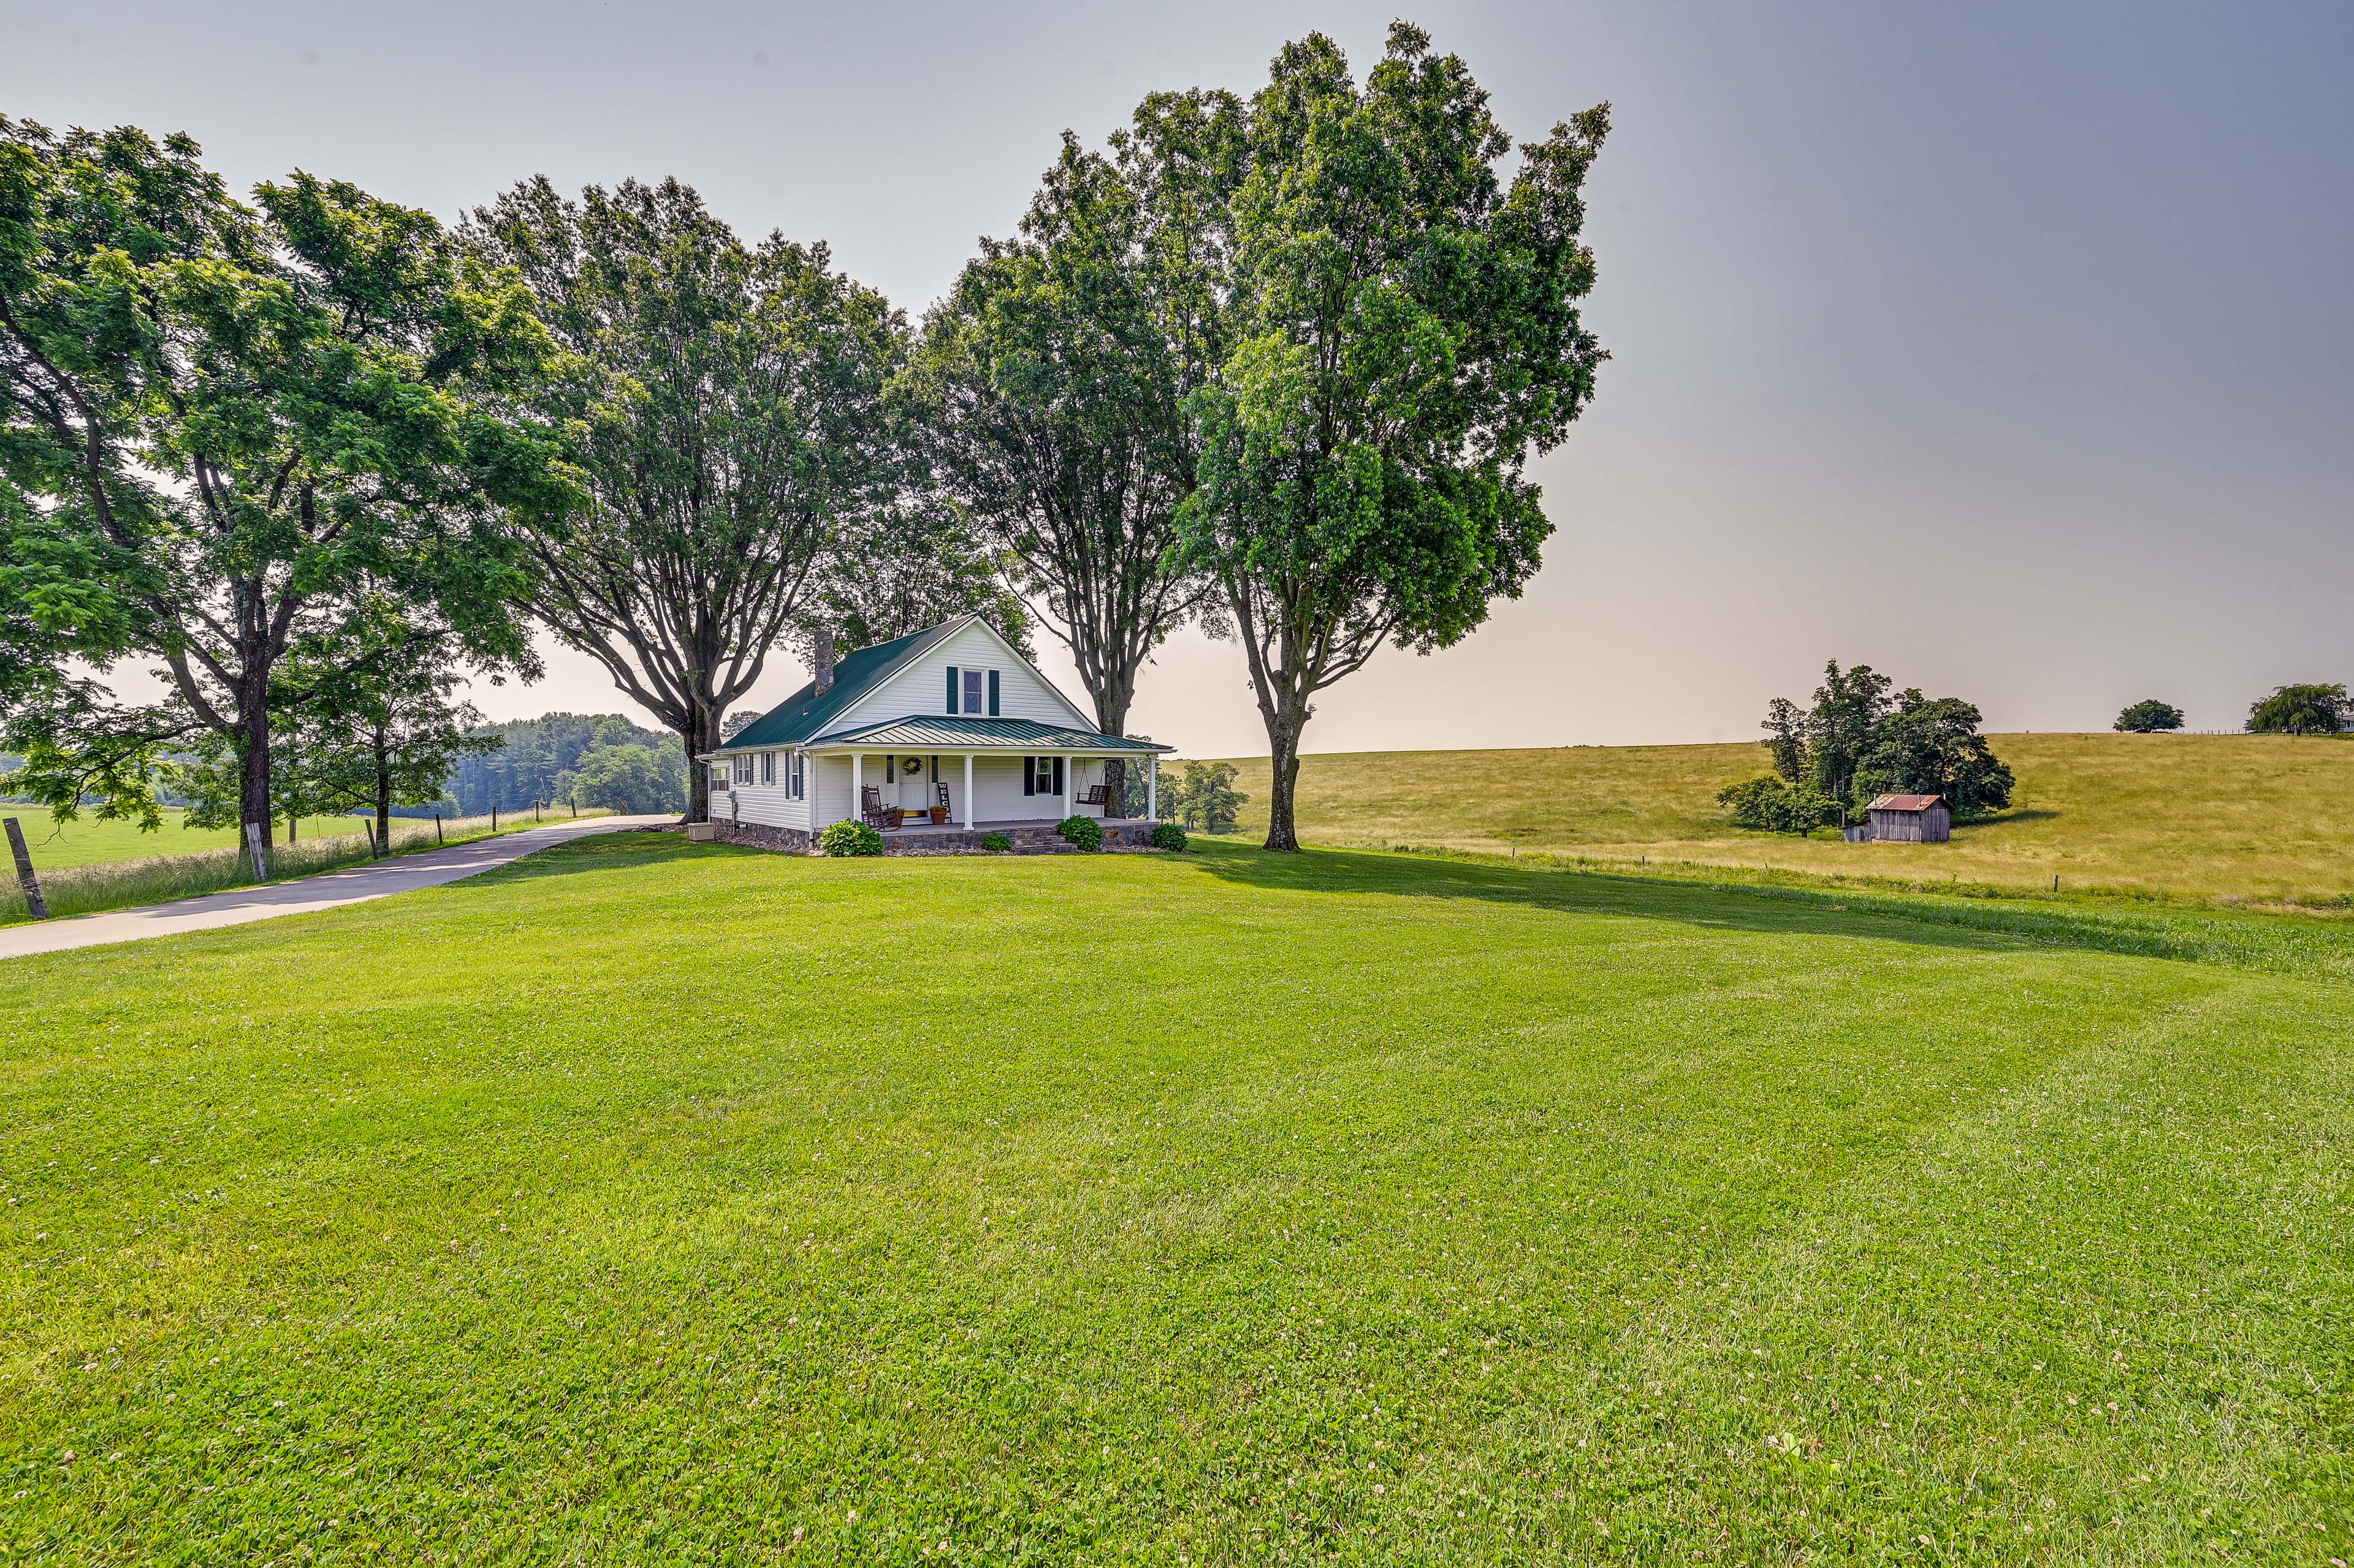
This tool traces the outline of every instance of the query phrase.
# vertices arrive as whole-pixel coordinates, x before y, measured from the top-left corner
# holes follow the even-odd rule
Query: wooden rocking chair
[[[862,786],[862,817],[867,824],[879,830],[896,826],[896,813],[883,805],[879,786]]]

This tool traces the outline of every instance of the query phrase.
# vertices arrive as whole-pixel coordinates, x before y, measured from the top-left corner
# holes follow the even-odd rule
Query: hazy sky
[[[1600,281],[1588,314],[1611,355],[1592,411],[1539,471],[1557,532],[1536,581],[1464,645],[1429,659],[1389,654],[1321,699],[1310,750],[1749,738],[1768,696],[1804,694],[1829,655],[1979,702],[1998,729],[2103,728],[2126,701],[2154,694],[2186,706],[2194,728],[2236,727],[2252,698],[2283,681],[2354,679],[2354,5],[1421,5],[1410,14],[1469,63],[1517,136],[1607,98],[1616,125],[1590,188]],[[301,166],[450,217],[540,172],[563,186],[676,174],[743,232],[829,239],[846,268],[919,315],[985,235],[1009,232],[1065,127],[1097,142],[1150,90],[1207,84],[1250,91],[1282,41],[1320,27],[1369,66],[1395,4],[636,5],[0,3],[0,111],[46,122],[190,132],[238,187]],[[1185,636],[1145,675],[1134,727],[1200,755],[1266,749],[1238,652]],[[542,684],[478,692],[494,716],[628,706],[586,661],[557,655]],[[780,665],[758,695],[774,701],[802,676]]]

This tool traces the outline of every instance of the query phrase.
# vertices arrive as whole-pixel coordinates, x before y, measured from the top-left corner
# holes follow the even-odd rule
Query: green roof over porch
[[[1000,750],[1021,752],[1087,751],[1150,754],[1172,751],[1172,747],[1023,719],[997,717],[914,715],[887,720],[822,736],[801,744],[811,748],[854,747],[882,751]],[[731,744],[737,749],[751,744],[741,735]]]

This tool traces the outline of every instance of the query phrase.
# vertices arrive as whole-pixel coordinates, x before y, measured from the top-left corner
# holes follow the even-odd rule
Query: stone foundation
[[[1001,832],[1013,842],[1010,853],[1025,854],[1080,853],[1050,826],[1029,825],[1000,829],[984,827],[975,830],[931,830],[910,832],[886,831],[882,834],[885,854],[916,856],[982,853],[982,837]],[[744,844],[780,853],[806,854],[818,852],[817,837],[802,831],[720,819],[714,821],[716,842]],[[1104,824],[1103,849],[1144,850],[1154,824],[1144,821]]]
[[[884,832],[885,853],[908,856],[982,853],[981,839],[999,832],[1013,842],[1009,853],[1023,854],[1083,853],[1064,840],[1052,825],[996,828],[983,826],[976,830],[928,831],[915,833]],[[1136,821],[1104,824],[1103,848],[1145,848],[1153,823]]]
[[[715,836],[717,842],[744,844],[781,853],[809,853],[816,847],[811,835],[801,830],[783,828],[765,824],[717,819],[713,824],[717,831]]]

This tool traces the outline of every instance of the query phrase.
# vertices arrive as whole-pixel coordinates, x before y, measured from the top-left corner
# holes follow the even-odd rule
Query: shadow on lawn
[[[1296,856],[1220,843],[1186,859],[1221,880],[1276,890],[1473,899],[1585,915],[1665,920],[1726,930],[1884,940],[1987,952],[2072,948],[2285,973],[2354,975],[2354,931],[2281,916],[2157,916],[2004,901],[1701,883],[1575,869],[1528,869],[1432,856],[1340,850],[1310,850]]]
[[[1991,932],[1963,926],[1929,926],[1855,916],[1841,900],[1838,904],[1758,899],[1744,890],[1589,871],[1531,870],[1403,853],[1313,849],[1294,856],[1222,844],[1198,856],[1199,868],[1225,881],[1273,890],[1458,899],[1518,905],[1570,914],[1659,919],[1727,930],[1893,939],[1945,947],[2003,951],[2041,945],[2012,933]]]

